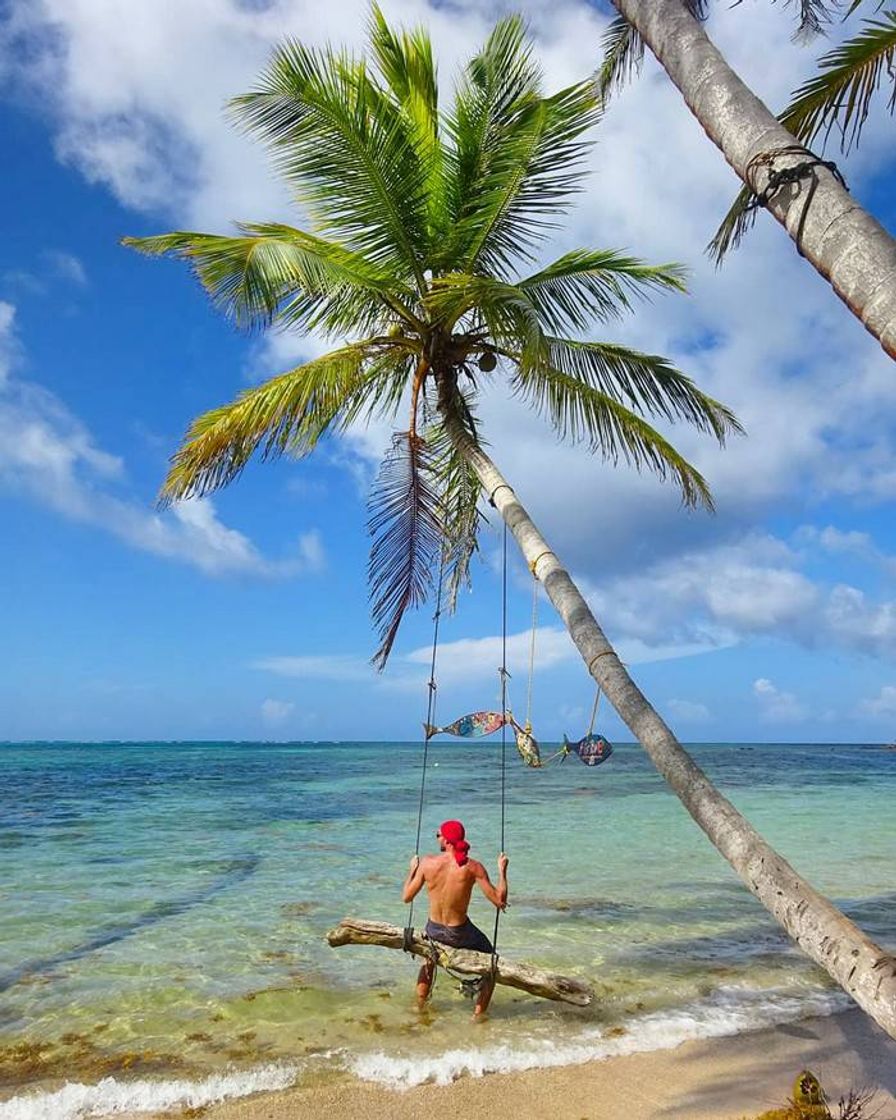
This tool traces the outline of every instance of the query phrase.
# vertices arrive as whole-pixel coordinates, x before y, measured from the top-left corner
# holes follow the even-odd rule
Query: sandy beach
[[[803,1068],[812,1068],[827,1090],[835,1117],[838,1097],[853,1087],[878,1087],[872,1110],[879,1108],[878,1120],[896,1117],[896,1046],[861,1012],[856,1010],[821,1019],[814,1019],[729,1038],[686,1043],[673,1050],[623,1056],[576,1066],[461,1079],[446,1086],[426,1085],[402,1092],[357,1082],[258,1095],[203,1109],[201,1115],[209,1120],[291,1120],[324,1116],[329,1120],[427,1120],[444,1115],[473,1120],[480,1117],[512,1117],[516,1120],[741,1120],[783,1103],[795,1076]],[[145,1114],[127,1120],[146,1120]]]

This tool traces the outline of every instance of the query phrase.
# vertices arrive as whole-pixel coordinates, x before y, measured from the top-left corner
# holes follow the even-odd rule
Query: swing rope
[[[501,802],[500,825],[500,853],[505,851],[506,814],[506,796],[507,688],[507,540],[508,530],[504,521],[502,556],[502,662],[499,670],[501,685],[501,705],[505,718],[501,726],[500,797]],[[492,982],[497,970],[497,948],[501,909],[496,906],[494,928],[492,940]],[[531,695],[531,673],[530,675],[530,697]]]
[[[442,596],[446,557],[445,548],[441,554],[436,597],[436,608],[433,618],[433,638],[431,656],[430,678],[428,684],[427,716],[424,731],[423,757],[422,761],[415,844],[415,855],[419,861],[428,756],[428,747],[429,741],[426,728],[434,724],[437,688],[436,675],[436,667],[440,619],[442,611]],[[413,928],[414,898],[409,904],[405,937],[406,943]]]
[[[533,584],[532,617],[530,632],[530,640],[528,674],[527,691],[526,716],[524,729],[527,734],[531,734],[532,728],[531,720],[532,708],[532,698],[535,662],[539,582],[535,570],[534,563],[532,569]]]
[[[591,713],[590,721],[588,727],[587,735],[591,736],[593,732],[601,696],[601,689],[599,684],[597,684],[595,697]]]

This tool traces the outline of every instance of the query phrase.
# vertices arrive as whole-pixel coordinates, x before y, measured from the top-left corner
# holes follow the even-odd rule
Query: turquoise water
[[[430,1011],[420,1017],[410,1005],[416,965],[401,954],[374,948],[329,949],[323,935],[345,914],[405,923],[399,888],[414,846],[421,750],[419,745],[385,743],[0,745],[0,1120],[100,1115],[119,1106],[177,1105],[307,1079],[359,1076],[398,1085],[496,1069],[523,1068],[673,1044],[689,1036],[730,1033],[843,1005],[822,974],[793,948],[718,856],[636,746],[617,746],[611,761],[592,771],[571,760],[539,772],[508,761],[507,824],[511,905],[501,925],[500,950],[591,981],[598,999],[585,1011],[498,989],[490,1022],[468,1031],[469,1009],[448,978],[440,977]],[[895,832],[896,754],[874,745],[718,745],[690,748],[700,765],[782,854],[883,944],[896,945]],[[499,843],[499,748],[488,740],[473,745],[432,745],[423,838],[449,815],[466,821],[473,855],[493,868]],[[471,914],[490,933],[494,911],[480,898]]]

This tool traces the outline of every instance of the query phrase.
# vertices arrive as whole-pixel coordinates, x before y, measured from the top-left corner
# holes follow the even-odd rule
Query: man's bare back
[[[493,905],[502,910],[506,907],[508,890],[506,874],[509,858],[502,852],[498,860],[499,880],[497,887],[492,884],[484,865],[466,856],[469,849],[462,823],[452,820],[443,823],[436,835],[442,854],[412,858],[403,890],[403,902],[411,902],[423,887],[427,888],[429,907],[429,920],[426,927],[427,935],[434,940],[456,948],[467,948],[489,953],[493,952],[491,941],[469,920],[468,911],[473,889],[476,884]],[[429,996],[435,974],[434,966],[428,961],[420,971],[417,988],[418,1000],[421,1006]],[[477,1017],[486,1011],[494,986],[493,977],[483,983],[476,1007]]]
[[[419,862],[419,872],[428,891],[429,916],[434,922],[448,926],[459,926],[467,922],[469,906],[474,885],[478,882],[486,896],[496,905],[502,905],[484,867],[480,862],[470,859],[462,866],[458,866],[452,854],[446,852],[439,855],[426,855]]]

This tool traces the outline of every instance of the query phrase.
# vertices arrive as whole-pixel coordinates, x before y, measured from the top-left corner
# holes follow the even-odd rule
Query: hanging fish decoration
[[[601,735],[589,733],[580,740],[574,743],[570,742],[566,736],[563,737],[563,757],[571,753],[576,755],[583,763],[589,766],[597,766],[608,759],[613,751],[612,745]]]
[[[488,735],[499,729],[505,722],[504,714],[500,712],[480,711],[460,717],[452,723],[443,727],[438,727],[428,724],[424,724],[424,730],[427,741],[436,734],[448,734],[461,737],[474,738]]]
[[[531,725],[527,722],[525,728],[521,727],[515,721],[512,716],[508,715],[508,722],[514,727],[516,747],[525,765],[534,768],[541,768],[542,765],[538,743],[531,731]]]

